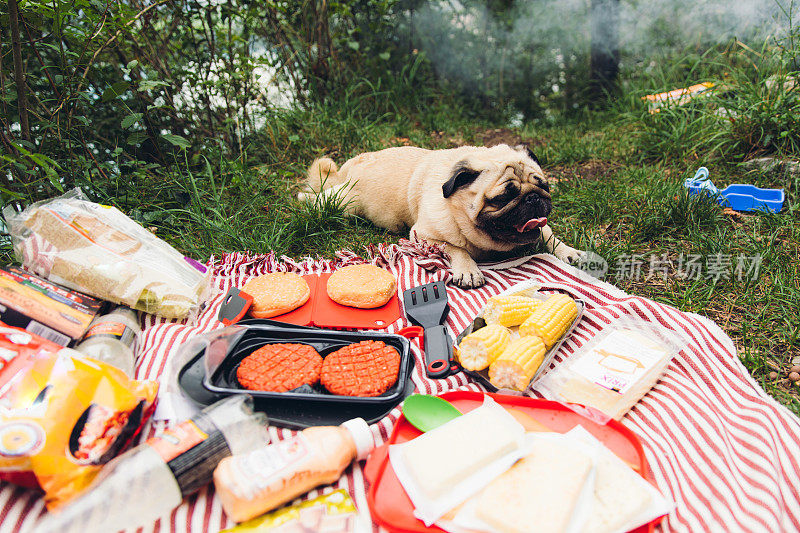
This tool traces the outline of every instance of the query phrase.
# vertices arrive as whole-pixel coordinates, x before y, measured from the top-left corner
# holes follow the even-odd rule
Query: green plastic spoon
[[[463,415],[453,404],[439,397],[427,395],[415,394],[406,398],[402,408],[403,414],[409,423],[421,431],[426,432],[436,428],[457,417]]]

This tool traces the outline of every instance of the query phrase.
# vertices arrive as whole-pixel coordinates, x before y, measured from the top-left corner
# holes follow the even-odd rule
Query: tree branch
[[[27,23],[24,18],[20,15],[20,20],[25,30],[29,45],[33,50],[46,76],[57,99],[60,98],[60,94],[53,80],[47,67],[34,43],[35,43]]]
[[[25,74],[23,68],[20,40],[19,27],[19,16],[17,0],[9,0],[9,14],[11,30],[12,46],[14,69],[14,76],[18,99],[17,104],[22,136],[26,141],[31,142],[31,137],[30,128],[28,120],[27,97]]]

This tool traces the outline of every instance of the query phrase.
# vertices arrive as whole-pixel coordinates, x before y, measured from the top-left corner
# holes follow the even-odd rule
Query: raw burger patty
[[[400,355],[395,349],[380,341],[363,341],[345,347],[328,355],[324,358],[320,380],[325,389],[334,394],[340,395],[370,397],[382,394],[386,391],[397,381],[400,363]]]
[[[313,347],[303,344],[268,344],[256,350],[241,361],[236,371],[237,380],[242,387],[253,391],[285,392],[306,384],[313,385],[319,381],[323,361],[321,356]]]

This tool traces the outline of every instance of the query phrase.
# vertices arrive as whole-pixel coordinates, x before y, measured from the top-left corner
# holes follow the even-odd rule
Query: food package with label
[[[0,268],[0,319],[8,325],[21,328],[62,346],[71,346],[83,336],[90,324],[105,304],[101,301],[81,293],[64,288],[16,267]]]
[[[287,506],[240,524],[232,528],[224,530],[220,533],[257,533],[261,532],[278,533],[300,533],[313,532],[336,533],[360,533],[371,529],[358,513],[353,501],[345,489],[339,489],[332,492],[298,504]]]
[[[78,188],[59,197],[30,205],[19,214],[10,206],[3,211],[10,232],[15,254],[26,268],[56,283],[119,304],[168,318],[192,318],[208,297],[210,272],[204,266],[185,256],[115,208],[90,202]]]
[[[0,322],[0,371],[11,361],[18,356],[33,356],[43,351],[55,353],[63,347],[28,331]],[[0,395],[4,389],[0,388]]]
[[[679,352],[683,344],[681,338],[675,333],[648,322],[623,319],[608,326],[535,383],[534,388],[548,399],[591,407],[616,420],[620,420],[661,378],[673,356]]]
[[[131,380],[119,369],[87,357],[71,349],[55,345],[28,332],[0,323],[0,349],[18,354],[0,370],[0,479],[24,486],[41,488],[45,492],[47,508],[55,508],[82,492],[87,487],[103,465],[128,446],[152,412],[158,383]]]

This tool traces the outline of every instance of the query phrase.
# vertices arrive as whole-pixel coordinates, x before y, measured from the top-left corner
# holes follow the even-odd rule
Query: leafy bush
[[[758,51],[735,39],[727,47],[714,47],[701,55],[692,54],[673,62],[665,61],[666,66],[647,80],[637,80],[643,87],[632,87],[617,106],[617,110],[634,133],[637,156],[642,159],[661,160],[672,158],[687,160],[740,162],[757,156],[772,155],[782,158],[796,156],[800,151],[800,84],[797,62],[800,45],[794,38],[796,30],[784,39],[767,41]],[[715,82],[715,89],[684,104],[662,106],[657,113],[650,113],[641,100],[644,95],[688,86],[705,81]]]
[[[120,178],[132,187],[148,186],[149,180],[177,162],[202,167],[201,153],[214,162],[221,156],[245,161],[249,140],[279,114],[292,110],[337,109],[336,113],[377,120],[388,114],[400,115],[426,108],[432,96],[420,71],[425,69],[424,54],[396,54],[397,47],[386,31],[391,25],[395,1],[304,2],[244,2],[209,3],[192,0],[157,0],[152,3],[14,0],[0,7],[0,58],[19,60],[0,62],[0,99],[3,117],[0,127],[3,155],[0,165],[2,199],[35,200],[79,184],[101,196],[119,193]],[[285,135],[294,142],[295,131]]]

